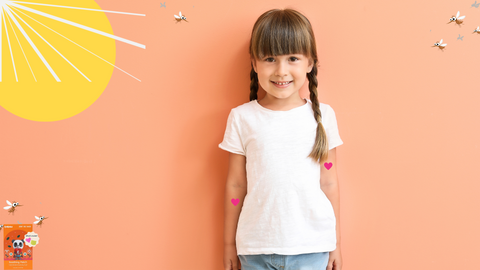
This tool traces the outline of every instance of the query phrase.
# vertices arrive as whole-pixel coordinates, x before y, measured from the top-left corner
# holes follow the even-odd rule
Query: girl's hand
[[[342,268],[342,259],[341,254],[340,247],[337,247],[335,250],[329,253],[329,261],[326,270],[341,270]]]
[[[224,245],[224,260],[223,258],[224,264],[224,270],[240,270],[240,261],[237,255],[236,245],[234,244],[232,245]]]

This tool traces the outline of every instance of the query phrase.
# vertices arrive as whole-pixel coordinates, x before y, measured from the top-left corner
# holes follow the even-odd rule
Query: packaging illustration
[[[4,269],[33,269],[33,249],[31,244],[32,238],[30,237],[29,243],[26,243],[26,235],[31,233],[33,230],[32,224],[4,224],[3,231],[3,236],[4,244],[3,242],[4,252]]]

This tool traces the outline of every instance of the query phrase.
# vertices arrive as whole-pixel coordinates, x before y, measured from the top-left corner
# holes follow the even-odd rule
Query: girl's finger
[[[231,261],[232,265],[231,263],[231,269],[234,270],[238,270],[237,264],[236,266],[233,262],[234,261]]]
[[[331,261],[329,260],[326,270],[333,270],[333,261]]]

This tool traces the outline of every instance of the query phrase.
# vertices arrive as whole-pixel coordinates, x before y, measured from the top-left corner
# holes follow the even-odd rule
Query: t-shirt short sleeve
[[[241,134],[240,126],[235,116],[236,114],[233,108],[228,117],[226,129],[223,141],[219,145],[220,148],[227,151],[238,154],[245,155],[245,153],[242,141]]]
[[[340,137],[339,134],[336,117],[334,110],[328,104],[327,108],[325,126],[324,127],[326,131],[327,137],[328,138],[329,150],[330,150],[338,146],[343,144],[343,142]]]

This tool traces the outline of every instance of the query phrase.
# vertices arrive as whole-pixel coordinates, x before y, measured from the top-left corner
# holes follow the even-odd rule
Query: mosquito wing
[[[455,17],[458,18],[460,14],[460,12],[458,11]]]
[[[180,19],[182,18],[176,15],[174,15],[175,18]]]
[[[439,46],[443,47],[447,46],[447,44],[442,44]]]
[[[462,16],[456,19],[458,20],[462,20],[467,16],[463,15],[465,16]]]
[[[439,41],[440,45],[443,41],[443,39],[442,39]]]
[[[6,210],[7,210],[13,207],[11,206],[7,206],[3,208]]]
[[[13,204],[11,203],[7,200],[6,199],[6,203],[11,206]]]
[[[32,223],[36,224],[40,222],[40,221],[41,220],[38,220]]]
[[[179,15],[181,18],[182,16],[182,14],[180,10]]]

